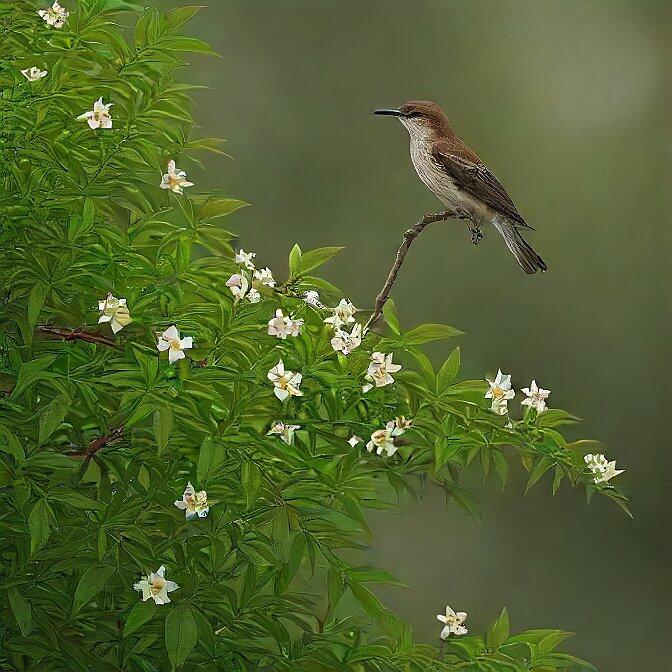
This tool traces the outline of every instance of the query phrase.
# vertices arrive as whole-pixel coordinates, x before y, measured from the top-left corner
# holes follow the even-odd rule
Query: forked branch
[[[412,243],[430,223],[441,221],[451,218],[462,219],[473,219],[467,212],[452,210],[447,210],[439,213],[430,213],[426,214],[404,233],[403,240],[397,252],[394,263],[389,273],[386,281],[376,299],[374,311],[364,328],[364,334],[368,331],[382,315],[382,311],[402,265]]]

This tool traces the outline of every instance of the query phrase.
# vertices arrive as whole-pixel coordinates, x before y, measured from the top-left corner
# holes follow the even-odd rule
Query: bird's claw
[[[480,227],[469,227],[471,232],[471,242],[476,245],[478,244],[483,237],[483,233],[481,232]]]

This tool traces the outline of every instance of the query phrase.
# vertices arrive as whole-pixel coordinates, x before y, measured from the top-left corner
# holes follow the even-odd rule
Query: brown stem
[[[430,213],[426,214],[404,233],[403,240],[397,252],[395,260],[386,281],[376,299],[374,311],[364,328],[365,334],[381,316],[383,307],[388,299],[391,290],[410,247],[412,243],[422,232],[428,224],[438,221],[442,221],[449,218],[466,219],[471,219],[471,216],[462,211],[454,210],[448,210],[438,213]]]
[[[74,457],[82,457],[89,459],[108,444],[121,438],[124,428],[122,426],[111,429],[108,434],[99,437],[91,441],[86,448],[80,451],[69,453],[69,456]]]
[[[62,339],[67,341],[72,340],[81,340],[92,343],[104,345],[110,347],[118,348],[116,341],[94,333],[89,333],[76,329],[47,325],[38,325],[36,329],[39,333],[43,334],[49,338]]]

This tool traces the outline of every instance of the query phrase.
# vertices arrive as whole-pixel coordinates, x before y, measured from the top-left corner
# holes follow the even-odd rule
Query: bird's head
[[[424,100],[412,100],[403,104],[397,109],[378,109],[373,114],[393,116],[397,117],[408,130],[411,135],[427,136],[434,134],[445,134],[451,129],[447,118],[442,109],[435,102]]]

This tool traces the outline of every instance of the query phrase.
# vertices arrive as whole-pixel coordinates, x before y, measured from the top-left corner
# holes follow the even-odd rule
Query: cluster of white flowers
[[[447,604],[445,614],[438,614],[436,619],[445,624],[440,634],[441,639],[446,640],[451,634],[458,635],[464,635],[469,631],[462,625],[465,621],[467,617],[467,612],[456,612]]]
[[[169,190],[174,193],[181,195],[183,194],[183,188],[193,186],[193,183],[187,180],[185,171],[178,169],[174,160],[171,159],[167,165],[167,173],[162,175],[161,181],[159,185],[160,188]]]
[[[104,104],[101,96],[98,100],[94,102],[93,110],[87,111],[77,117],[77,121],[86,121],[91,129],[96,129],[100,128],[107,129],[111,129],[113,125],[112,119],[109,110],[113,103]]]
[[[185,511],[186,520],[192,520],[199,517],[203,518],[207,516],[209,511],[209,506],[207,496],[207,492],[203,490],[196,492],[190,481],[186,486],[181,500],[176,500],[174,503],[177,508]]]
[[[385,452],[389,458],[396,453],[398,446],[395,442],[395,439],[404,433],[406,429],[412,426],[412,420],[407,420],[403,415],[394,420],[387,422],[384,429],[376,430],[371,436],[370,440],[366,445],[367,450],[372,453],[374,449],[379,456]],[[350,439],[350,443],[354,446],[358,441],[352,442],[360,438],[355,436]]]
[[[334,351],[339,352],[346,356],[360,345],[362,340],[362,325],[358,324],[355,324],[350,333],[347,332],[340,328],[336,330],[335,335],[331,340],[331,344]]]
[[[371,363],[369,364],[365,378],[366,382],[363,387],[363,392],[367,392],[374,387],[382,387],[395,382],[391,374],[400,371],[403,366],[392,363],[393,353],[372,352],[371,357]]]
[[[616,461],[608,461],[604,454],[586,454],[584,458],[585,463],[594,476],[594,480],[595,484],[607,482],[612,478],[624,472],[624,470],[616,470]]]
[[[277,420],[273,424],[267,435],[278,435],[282,441],[288,445],[293,445],[294,433],[301,426],[297,425],[286,424]]]
[[[485,395],[485,399],[491,399],[491,411],[499,415],[506,415],[508,412],[508,402],[515,397],[515,392],[512,388],[511,383],[511,375],[504,375],[500,368],[494,380],[486,379],[490,386]],[[546,400],[550,394],[550,390],[543,389],[538,386],[534,379],[528,388],[523,388],[521,392],[527,396],[521,401],[521,405],[536,409],[538,414],[542,413],[547,409]]]
[[[355,323],[354,315],[357,310],[352,303],[344,297],[335,308],[327,308],[332,314],[323,320],[325,324],[329,325],[335,329],[335,335],[331,340],[331,344],[334,351],[339,352],[346,356],[359,346],[362,340],[362,326]],[[326,308],[319,300],[319,295],[316,291],[310,290],[304,294],[304,301],[309,305],[316,308]],[[342,328],[350,324],[355,324],[349,332]]]
[[[275,287],[276,283],[271,270],[267,267],[262,269],[256,269],[253,260],[257,253],[251,252],[247,253],[242,249],[235,253],[235,262],[243,267],[238,273],[234,274],[227,280],[226,285],[230,290],[237,302],[245,298],[251,303],[256,303],[260,301],[261,295],[257,289],[252,286],[253,281],[268,287]]]
[[[308,290],[301,297],[306,304],[312,307],[317,309],[324,308],[324,305],[321,303],[319,293],[314,290]]]
[[[118,333],[121,329],[132,322],[129,311],[126,304],[126,299],[122,298],[118,299],[109,292],[107,296],[104,300],[99,301],[99,310],[101,314],[97,323],[110,323],[112,330],[114,334]]]
[[[30,82],[36,81],[44,77],[48,74],[46,70],[42,71],[37,67],[34,66],[20,71]]]
[[[276,309],[275,317],[268,321],[268,334],[283,340],[290,336],[296,337],[300,335],[304,321],[301,319],[293,319],[292,317],[284,315],[282,309]]]
[[[37,13],[48,25],[58,29],[64,25],[69,15],[68,11],[60,5],[58,1],[56,0],[51,7],[38,10]]]
[[[302,373],[295,373],[291,371],[285,370],[283,361],[280,359],[277,365],[269,370],[267,376],[274,386],[274,394],[279,400],[283,401],[290,396],[302,396],[303,394],[299,389],[302,379]]]
[[[165,566],[162,565],[156,572],[151,573],[133,585],[134,590],[138,591],[142,591],[142,600],[145,601],[152,598],[157,605],[167,604],[171,602],[168,593],[178,589],[179,587],[174,581],[166,581],[164,577],[165,573]]]
[[[157,347],[158,351],[168,351],[169,362],[173,363],[181,359],[185,358],[184,350],[193,348],[193,337],[180,338],[180,333],[176,326],[172,325],[161,334],[157,334],[158,338]]]

